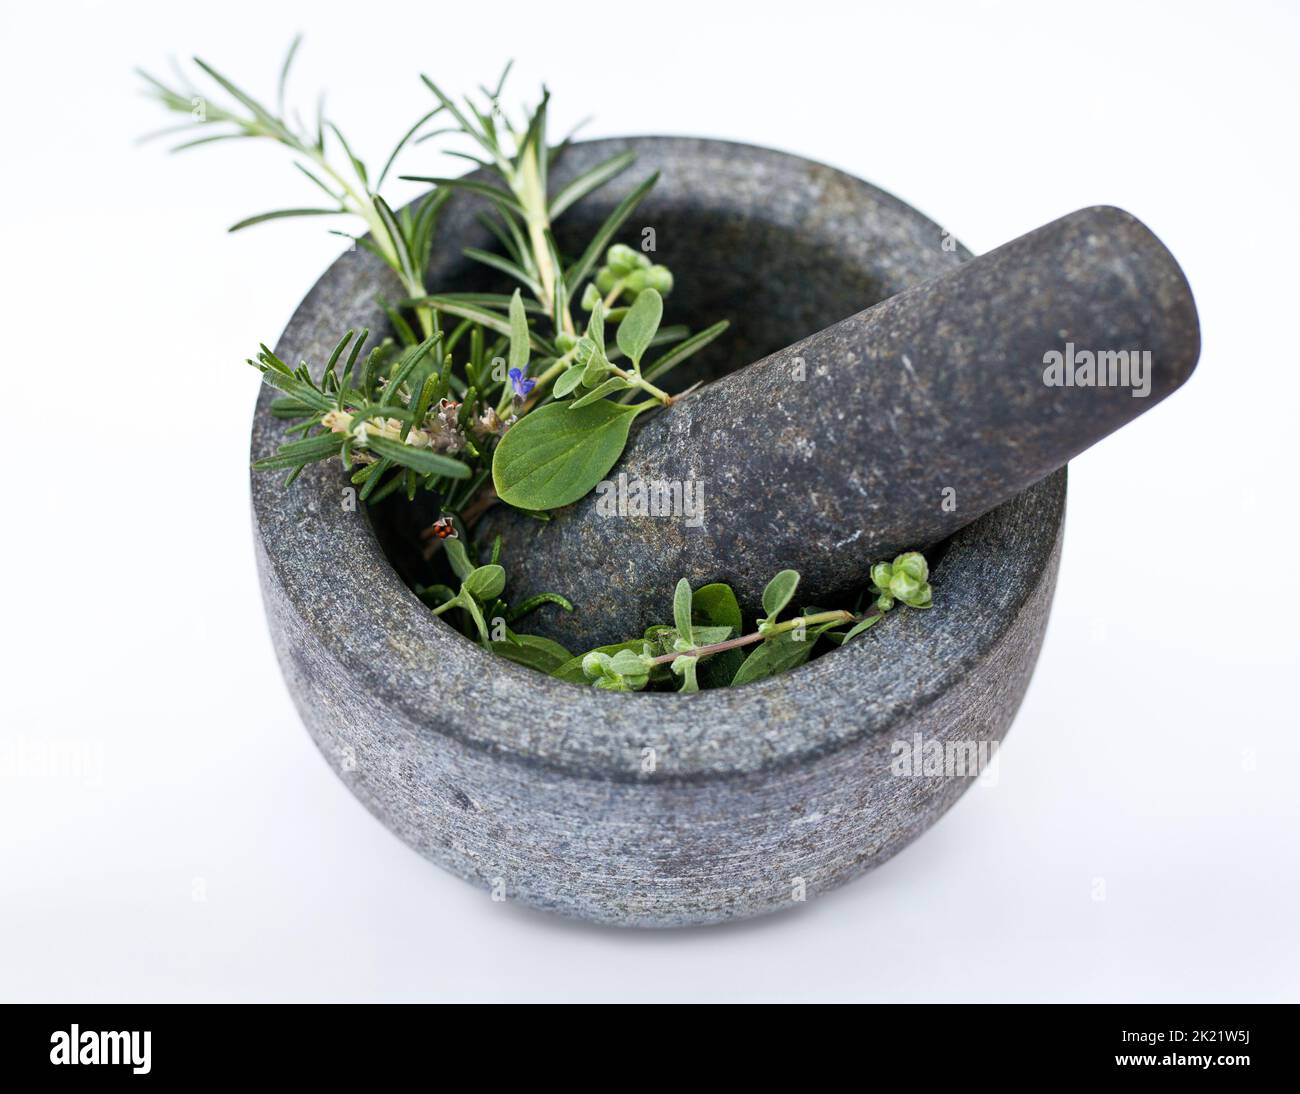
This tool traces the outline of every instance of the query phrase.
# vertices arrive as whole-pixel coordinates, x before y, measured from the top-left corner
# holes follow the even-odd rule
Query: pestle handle
[[[730,582],[747,611],[757,608],[764,583],[784,567],[802,571],[801,603],[821,603],[867,584],[870,563],[940,540],[1013,496],[1166,397],[1188,378],[1199,356],[1199,326],[1190,288],[1170,252],[1139,220],[1114,207],[1092,207],[1070,214],[726,376],[649,419],[635,436],[609,479],[629,488],[605,487],[543,523],[499,506],[483,520],[482,533],[502,535],[513,592],[519,598],[548,590],[564,593],[579,607],[573,614],[543,613],[534,629],[578,649],[626,638],[665,618],[677,580]],[[673,500],[702,502],[702,510],[667,516],[636,515],[636,484],[665,484]]]

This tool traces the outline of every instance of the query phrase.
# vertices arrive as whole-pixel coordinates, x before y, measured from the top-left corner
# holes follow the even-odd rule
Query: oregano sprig
[[[839,646],[851,642],[880,621],[893,604],[876,604],[872,613],[807,608],[789,620],[778,619],[795,597],[800,575],[792,569],[775,574],[763,592],[764,615],[748,633],[740,633],[741,615],[733,591],[724,584],[708,585],[695,594],[686,578],[678,582],[673,599],[673,625],[652,625],[641,639],[599,648],[560,665],[551,674],[575,682],[587,682],[605,690],[637,691],[680,678],[679,692],[695,692],[703,686],[738,686],[786,671],[808,661],[821,637]],[[903,566],[912,581],[925,560],[918,552],[909,552],[884,566]],[[932,602],[927,569],[921,579],[926,594],[908,588],[914,607],[927,608]],[[725,674],[709,676],[707,670],[712,660],[727,661]]]

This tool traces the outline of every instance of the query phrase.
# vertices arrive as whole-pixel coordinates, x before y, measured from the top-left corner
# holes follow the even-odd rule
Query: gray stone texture
[[[576,647],[618,642],[663,619],[676,582],[727,580],[747,609],[757,612],[764,584],[783,567],[801,571],[806,602],[835,606],[869,581],[869,565],[910,548],[926,548],[1013,496],[1166,397],[1190,375],[1199,354],[1199,331],[1192,296],[1172,255],[1140,222],[1116,208],[1098,207],[1079,211],[811,335],[721,379],[645,420],[619,465],[630,483],[693,483],[704,492],[701,519],[608,515],[608,504],[596,493],[558,512],[546,523],[499,505],[483,524],[484,535],[501,533],[520,597],[551,589],[581,604],[573,615],[548,614],[540,632]],[[1132,386],[1048,386],[1044,381],[1044,354],[1070,345],[1093,354],[1101,350],[1150,352],[1149,392],[1136,398]],[[775,267],[795,293],[818,256],[809,253]]]
[[[411,545],[423,515],[403,504],[350,512],[342,503],[346,479],[338,465],[318,465],[286,489],[277,474],[253,474],[252,503],[259,569],[274,644],[294,701],[325,758],[375,817],[422,854],[487,891],[498,884],[508,899],[605,924],[660,927],[713,923],[793,906],[801,878],[809,900],[887,860],[939,818],[972,781],[968,777],[898,776],[889,771],[895,741],[1000,741],[1015,714],[1037,658],[1054,587],[1064,515],[1065,471],[1057,471],[957,532],[935,553],[933,610],[896,612],[861,640],[777,678],[697,695],[608,693],[559,682],[492,656],[430,614],[401,579],[420,577]],[[660,257],[679,275],[668,318],[699,324],[729,313],[739,332],[696,362],[695,377],[706,378],[770,353],[961,262],[967,253],[943,250],[941,229],[889,195],[831,169],[771,151],[713,141],[639,137],[576,145],[561,166],[566,174],[629,146],[640,156],[634,171],[560,227],[561,246],[571,246],[645,170],[660,168],[664,179],[631,227],[656,226]],[[340,332],[353,324],[383,328],[374,293],[399,295],[383,269],[363,251],[342,256],[309,293],[276,347],[283,357],[320,364]],[[489,243],[473,218],[473,201],[450,203],[431,280],[440,289],[485,285],[479,270],[457,257],[461,245]],[[284,434],[267,389],[259,399],[251,436],[254,457],[269,453]]]

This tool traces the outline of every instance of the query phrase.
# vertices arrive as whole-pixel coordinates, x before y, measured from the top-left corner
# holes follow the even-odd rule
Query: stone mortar
[[[896,742],[1000,742],[1020,704],[1040,649],[1055,584],[1064,518],[1065,471],[1057,472],[952,536],[934,564],[935,608],[895,613],[861,640],[775,679],[693,695],[607,693],[563,683],[492,656],[432,615],[402,581],[418,579],[414,537],[427,513],[387,502],[371,513],[345,505],[347,481],[337,464],[312,466],[289,488],[275,475],[252,475],[252,506],[261,583],[275,648],[297,708],[327,761],[371,812],[412,847],[465,880],[538,908],[616,926],[679,926],[712,923],[778,910],[842,884],[891,857],[942,815],[973,780],[960,776],[901,776],[891,772]],[[556,171],[557,180],[627,147],[639,154],[629,180],[659,168],[664,177],[630,224],[656,227],[659,259],[673,267],[680,288],[669,300],[669,320],[698,323],[729,313],[740,333],[702,355],[680,384],[749,362],[969,257],[963,249],[944,250],[939,227],[889,195],[843,173],[781,153],[718,141],[633,137],[575,145]],[[385,329],[375,294],[400,295],[386,270],[362,250],[342,256],[306,296],[276,348],[283,357],[320,366],[337,336],[351,325]],[[447,206],[429,284],[436,289],[490,287],[477,268],[458,257],[464,245],[490,246],[471,200],[456,198]],[[571,209],[558,233],[563,248],[608,212],[630,181]],[[262,391],[251,431],[253,456],[270,453],[284,433]]]

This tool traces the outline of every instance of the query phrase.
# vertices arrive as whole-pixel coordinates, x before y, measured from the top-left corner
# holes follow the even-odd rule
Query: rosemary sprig
[[[276,107],[273,111],[198,56],[192,63],[233,102],[223,103],[188,82],[174,88],[142,70],[137,71],[148,84],[148,93],[169,111],[190,116],[190,122],[154,133],[151,137],[182,135],[185,139],[171,149],[175,152],[231,139],[269,139],[289,150],[299,171],[330,199],[330,205],[281,209],[246,217],[229,228],[233,232],[275,219],[349,214],[362,220],[369,236],[336,231],[379,256],[397,275],[409,296],[424,296],[423,272],[429,260],[438,213],[449,193],[433,191],[398,217],[378,192],[403,149],[435,134],[423,129],[443,109],[439,106],[425,112],[397,143],[373,183],[366,165],[356,154],[337,126],[325,116],[323,96],[318,101],[314,124],[308,127],[296,112],[291,118],[284,109],[288,77],[302,38],[294,38],[280,71]],[[435,332],[430,314],[426,308],[417,312],[425,338]]]
[[[500,96],[510,69],[508,65],[485,104],[468,97],[459,105],[426,75],[421,77],[440,105],[487,158],[461,153],[484,170],[496,172],[497,180],[407,175],[403,179],[430,183],[442,188],[461,189],[488,200],[498,217],[484,220],[505,249],[504,256],[468,247],[465,255],[513,278],[532,295],[551,325],[550,342],[558,351],[539,363],[532,386],[543,390],[564,372],[577,356],[579,343],[571,305],[585,285],[589,294],[582,297],[584,309],[593,311],[595,288],[587,284],[589,278],[609,275],[607,267],[596,268],[596,263],[607,247],[609,263],[625,263],[628,276],[635,269],[640,278],[625,277],[604,303],[607,314],[623,291],[631,295],[647,288],[670,293],[674,280],[665,267],[654,267],[626,246],[610,246],[612,239],[657,181],[657,173],[646,178],[625,197],[598,230],[576,262],[566,265],[556,248],[552,228],[554,218],[625,171],[635,160],[631,153],[619,153],[585,171],[552,196],[548,191],[548,167],[568,140],[553,148],[547,142],[548,91],[522,125],[515,126],[500,108]],[[638,388],[665,406],[673,397],[643,376],[637,368],[627,371],[610,366],[630,386]],[[419,301],[443,309],[447,301],[436,297]],[[511,393],[504,392],[497,411],[504,414]]]

